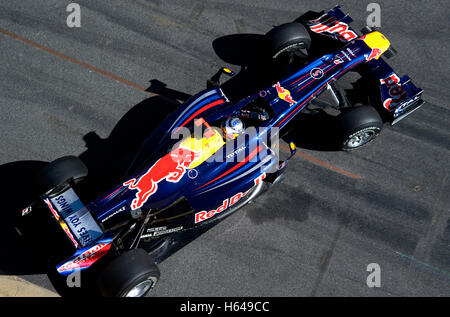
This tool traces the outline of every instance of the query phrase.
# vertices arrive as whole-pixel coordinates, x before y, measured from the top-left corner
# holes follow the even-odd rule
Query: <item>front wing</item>
[[[384,59],[371,59],[368,63],[371,72],[379,86],[379,90],[382,107],[385,116],[389,122],[393,125],[421,107],[425,103],[422,99],[423,90],[416,87],[408,76],[400,77]],[[353,21],[351,17],[343,12],[339,5],[326,12],[319,13],[318,17],[311,20],[302,20],[303,23],[311,32],[334,39],[344,44],[354,40],[361,36],[349,24]]]

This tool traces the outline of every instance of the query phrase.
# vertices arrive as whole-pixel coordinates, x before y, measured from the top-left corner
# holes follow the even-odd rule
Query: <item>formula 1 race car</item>
[[[247,67],[237,74],[227,68],[223,68],[209,80],[207,89],[191,97],[162,122],[141,146],[121,183],[93,201],[85,201],[80,189],[88,172],[82,161],[74,156],[63,157],[46,165],[39,174],[38,181],[43,188],[41,196],[32,204],[21,211],[20,218],[36,225],[39,218],[46,231],[56,234],[54,241],[64,241],[65,246],[52,249],[57,261],[55,269],[62,277],[83,270],[95,272],[93,280],[103,296],[144,296],[158,282],[159,272],[157,265],[175,239],[181,239],[186,232],[214,225],[278,182],[286,169],[288,160],[296,151],[295,143],[290,141],[290,152],[282,160],[275,145],[293,119],[301,112],[310,111],[311,107],[331,107],[339,112],[336,119],[339,148],[346,150],[355,149],[368,143],[380,133],[384,123],[395,124],[422,105],[422,90],[415,87],[408,77],[399,77],[382,57],[395,54],[384,34],[366,27],[361,34],[350,27],[351,18],[336,7],[327,12],[308,13],[293,22],[274,27],[265,36],[264,65],[254,66],[277,71],[267,71],[267,78],[255,80],[238,93],[234,91],[233,80],[250,73]],[[357,71],[377,90],[366,105],[350,102],[337,81],[349,71]],[[320,103],[318,96],[325,92],[331,93],[335,104]],[[220,78],[222,74],[230,75],[230,79],[221,85]]]

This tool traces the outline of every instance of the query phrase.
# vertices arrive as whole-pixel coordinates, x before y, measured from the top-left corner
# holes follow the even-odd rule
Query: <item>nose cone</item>
[[[375,31],[366,35],[364,39],[363,40],[372,50],[375,49],[380,49],[382,53],[386,52],[390,46],[390,43],[388,39],[381,33],[377,31]]]

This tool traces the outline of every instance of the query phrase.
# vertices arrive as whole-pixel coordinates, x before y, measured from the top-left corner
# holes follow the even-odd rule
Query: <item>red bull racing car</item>
[[[278,181],[286,169],[288,160],[295,152],[295,143],[290,143],[290,153],[283,160],[277,150],[276,143],[290,123],[301,112],[310,111],[311,107],[326,107],[317,96],[328,91],[336,102],[330,106],[338,111],[339,147],[345,150],[354,149],[366,144],[378,136],[385,123],[395,124],[422,105],[422,90],[416,88],[408,77],[400,77],[383,58],[394,53],[387,38],[379,32],[365,28],[360,34],[350,26],[351,18],[336,7],[327,12],[309,13],[292,22],[275,27],[265,34],[264,68],[276,69],[266,79],[248,86],[251,92],[234,93],[232,80],[246,75],[246,68],[237,75],[225,67],[209,80],[207,89],[191,97],[167,118],[142,145],[122,182],[103,195],[88,202],[79,191],[88,170],[77,157],[63,157],[45,166],[39,175],[39,183],[46,188],[38,200],[21,211],[21,219],[42,217],[58,241],[64,241],[65,248],[52,249],[58,262],[54,268],[59,275],[67,276],[75,272],[90,272],[100,293],[105,296],[144,296],[157,283],[159,276],[157,263],[166,257],[175,241],[186,238],[188,233],[201,228],[208,228],[246,204]],[[376,92],[370,104],[363,105],[350,102],[338,84],[338,80],[349,71],[355,71],[370,79]],[[222,72],[233,77],[221,85],[219,80]]]

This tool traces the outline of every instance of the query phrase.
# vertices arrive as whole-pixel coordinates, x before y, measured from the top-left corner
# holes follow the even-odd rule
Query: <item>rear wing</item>
[[[379,86],[379,90],[382,107],[381,112],[393,126],[395,124],[422,106],[424,102],[422,99],[423,90],[416,87],[408,76],[400,77],[384,59],[380,58],[378,59],[371,59],[367,64],[371,72]],[[361,35],[349,25],[353,20],[349,15],[344,13],[338,5],[332,9],[326,12],[309,12],[295,20],[305,25],[310,31],[319,35],[334,39],[343,45],[361,37]],[[384,53],[384,57],[389,58],[395,55],[396,51],[391,47]],[[373,31],[367,27],[361,33],[366,34]]]
[[[41,198],[74,246],[76,251],[71,257],[58,265],[56,270],[63,275],[67,275],[77,270],[81,270],[86,269],[102,257],[107,254],[111,247],[113,238],[109,233],[105,233],[101,226],[82,202],[71,186],[68,183],[64,188],[57,192],[49,195],[45,194]]]

